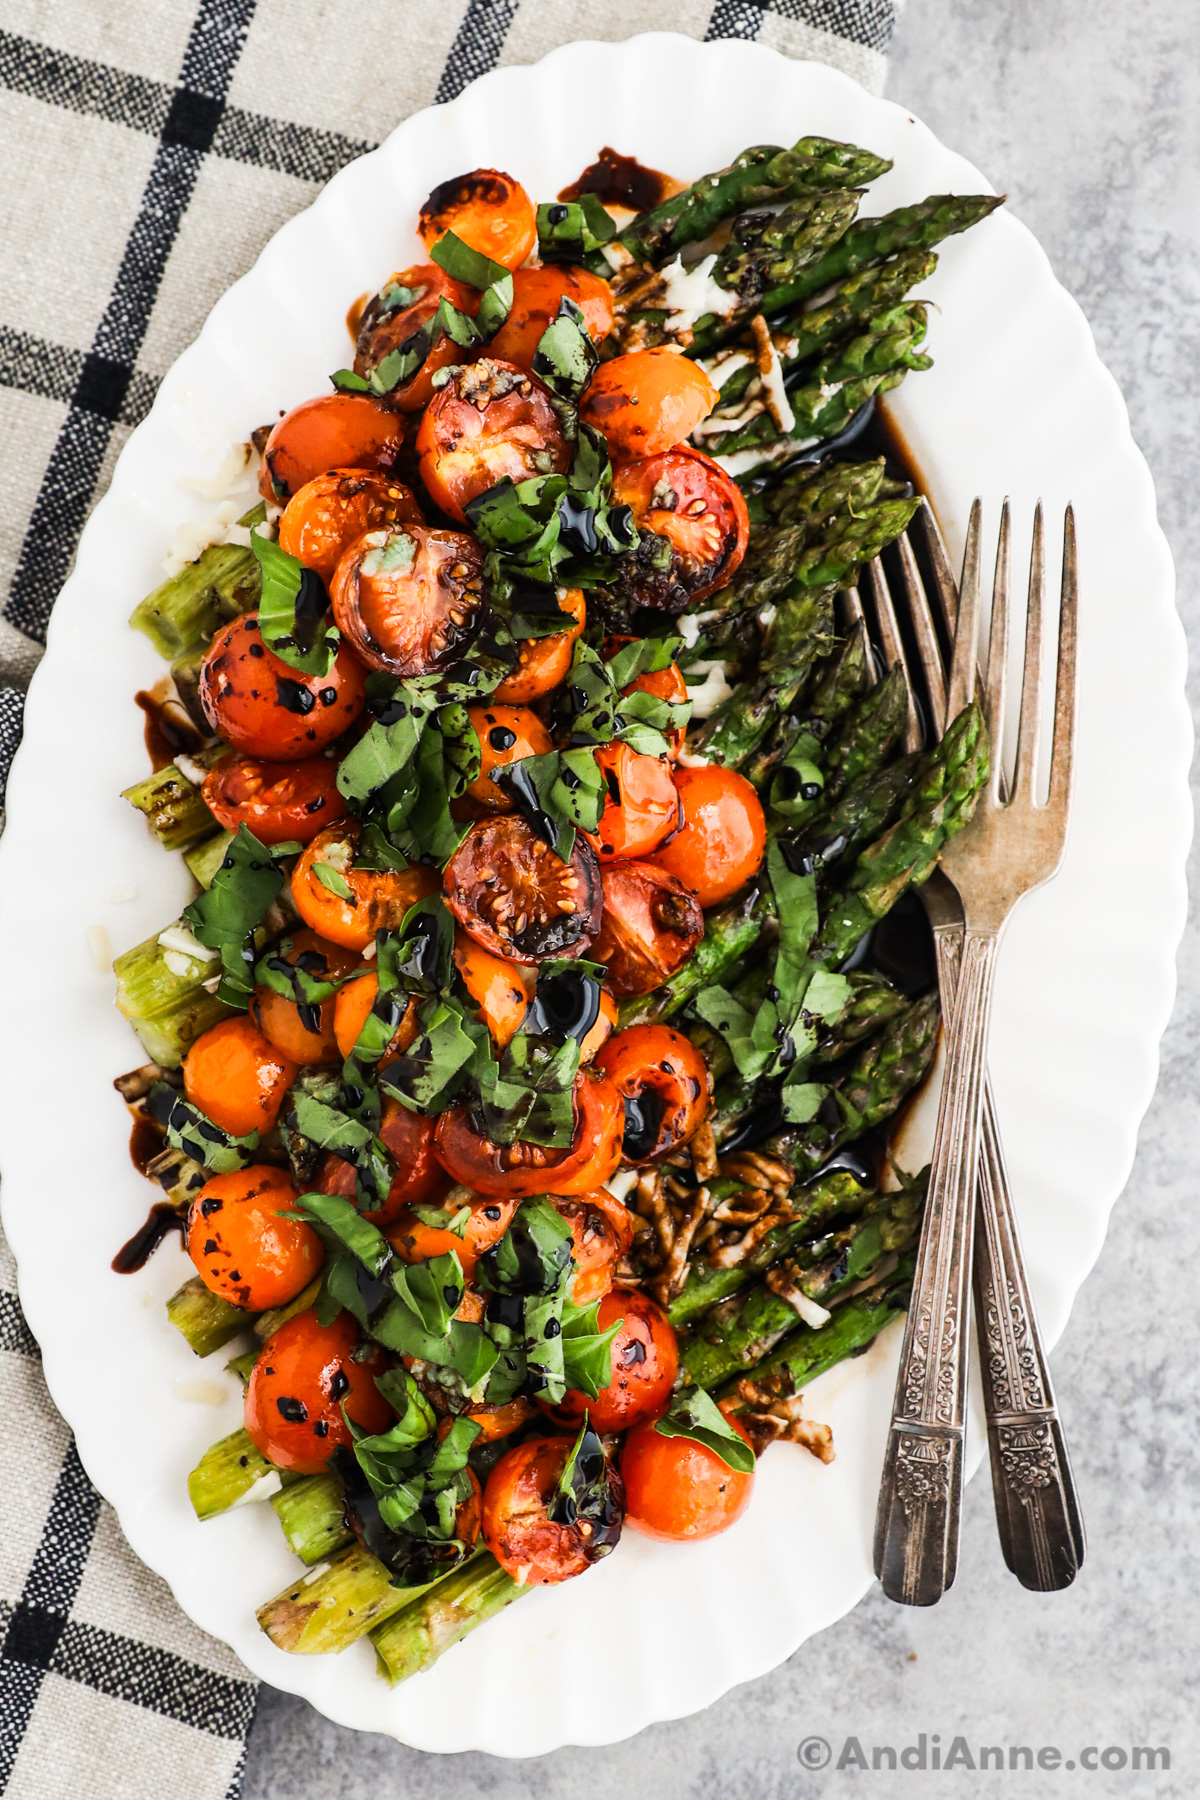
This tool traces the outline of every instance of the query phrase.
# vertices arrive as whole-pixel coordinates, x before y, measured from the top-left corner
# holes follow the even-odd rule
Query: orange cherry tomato
[[[685,680],[676,663],[672,662],[662,669],[641,674],[620,691],[624,696],[640,691],[670,703],[687,703],[688,692]],[[602,654],[606,661],[611,660],[619,650],[637,641],[634,637],[614,636],[605,641]],[[685,728],[677,727],[665,733],[671,758],[675,760],[682,749],[686,733]]]
[[[606,281],[583,268],[557,265],[534,268],[518,268],[514,274],[514,299],[506,321],[491,340],[486,353],[492,357],[531,370],[541,336],[557,316],[562,298],[571,299],[583,312],[587,330],[594,341],[599,342],[612,330],[614,317],[611,289]]]
[[[581,589],[559,589],[558,594],[559,607],[575,618],[577,624],[561,632],[544,637],[520,640],[517,667],[496,687],[494,699],[505,704],[523,705],[550,692],[563,682],[571,665],[574,643],[583,631],[586,617],[585,597]]]
[[[552,1585],[580,1574],[615,1545],[619,1537],[623,1502],[621,1479],[611,1464],[605,1468],[612,1521],[598,1531],[589,1520],[563,1524],[551,1517],[559,1483],[574,1440],[567,1436],[532,1439],[509,1450],[494,1466],[484,1491],[482,1534],[486,1547],[511,1577],[527,1585]]]
[[[239,1137],[272,1129],[284,1096],[297,1075],[296,1065],[267,1040],[247,1015],[241,1015],[220,1021],[194,1041],[183,1063],[184,1086],[187,1099],[223,1130]]]
[[[606,801],[596,833],[586,833],[602,864],[644,856],[661,844],[681,823],[681,809],[669,759],[637,753],[624,743],[615,741],[596,750],[594,758],[606,785]]]
[[[677,972],[703,938],[704,920],[699,901],[673,876],[649,862],[635,861],[609,864],[602,872],[604,902],[601,928],[589,954],[607,965],[607,982],[614,995],[622,999],[650,993]]]
[[[467,1106],[454,1107],[438,1116],[435,1130],[435,1155],[454,1180],[487,1197],[521,1197],[543,1193],[573,1195],[588,1193],[608,1180],[620,1162],[624,1118],[622,1101],[611,1081],[590,1067],[578,1073],[573,1092],[575,1127],[571,1145],[563,1150],[519,1140],[510,1145],[498,1145],[486,1137]]]
[[[474,824],[445,868],[443,881],[445,905],[471,937],[494,955],[527,961],[581,956],[599,927],[602,901],[599,866],[590,845],[577,833],[569,865],[564,863],[518,815],[505,814]]]
[[[319,1238],[305,1222],[282,1215],[298,1198],[287,1172],[270,1165],[253,1165],[245,1169],[212,1177],[196,1194],[188,1215],[187,1249],[206,1287],[243,1308],[257,1312],[286,1304],[304,1288],[321,1267],[324,1254]]]
[[[575,1197],[555,1197],[552,1204],[572,1230],[575,1271],[572,1279],[571,1296],[576,1305],[590,1305],[607,1293],[612,1285],[617,1264],[627,1245],[624,1235],[611,1220],[608,1207],[596,1203],[594,1191]]]
[[[293,869],[291,884],[293,902],[304,921],[333,943],[361,952],[373,942],[377,929],[396,929],[412,904],[438,890],[437,872],[417,863],[404,871],[356,869],[352,866],[361,830],[356,821],[345,821],[320,833],[305,849]],[[344,898],[323,884],[317,871],[319,866],[333,870],[351,890],[350,898]]]
[[[399,453],[404,437],[404,419],[363,394],[330,393],[305,401],[286,414],[273,428],[264,448],[258,490],[268,502],[285,503],[315,477],[334,469],[361,468],[389,469]]]
[[[595,1065],[610,1077],[625,1103],[625,1123],[623,1149],[627,1161],[643,1163],[661,1159],[689,1140],[702,1122],[708,1109],[711,1087],[708,1066],[701,1052],[684,1035],[663,1024],[642,1024],[616,1033],[598,1054]]]
[[[256,987],[250,1010],[255,1022],[270,1043],[299,1065],[331,1065],[341,1060],[335,1032],[336,995],[312,1006],[296,1002],[262,983]],[[287,951],[277,945],[268,955],[298,966],[316,980],[341,980],[357,966],[357,957],[342,946],[322,938],[309,928],[289,934]]]
[[[415,524],[368,532],[348,547],[337,566],[330,591],[335,622],[367,666],[403,677],[427,674],[454,661],[471,634],[476,611],[481,606],[483,553],[477,540],[465,534]]]
[[[492,1442],[510,1434],[536,1416],[536,1409],[532,1401],[523,1396],[519,1396],[501,1405],[479,1407],[470,1409],[465,1416],[481,1428],[476,1444]]]
[[[614,463],[631,458],[656,456],[682,442],[712,410],[719,392],[699,364],[667,348],[637,350],[600,364],[584,394],[580,410],[581,417],[605,434]]]
[[[270,845],[297,840],[306,844],[322,827],[345,816],[346,805],[336,786],[337,763],[323,757],[284,764],[243,756],[231,756],[211,769],[202,787],[204,801],[221,826],[235,833],[244,822],[262,843]]]
[[[628,1524],[653,1539],[678,1542],[696,1541],[717,1535],[735,1522],[745,1511],[753,1490],[754,1474],[735,1471],[704,1445],[688,1437],[663,1437],[649,1420],[631,1429],[621,1455],[621,1468],[626,1488]],[[735,1416],[729,1421],[746,1441],[750,1441]]]
[[[480,168],[439,183],[424,202],[418,220],[418,233],[427,247],[432,248],[446,232],[452,231],[464,244],[513,271],[529,256],[537,241],[536,212],[523,187],[511,176],[496,169]]]
[[[661,454],[637,458],[620,466],[614,474],[613,500],[630,507],[638,528],[668,541],[672,554],[669,568],[640,576],[634,586],[639,604],[677,612],[727,585],[743,560],[749,540],[749,517],[745,498],[733,478],[702,452],[682,446]]]
[[[682,802],[683,822],[678,834],[651,855],[649,860],[676,877],[706,909],[731,896],[761,867],[766,841],[765,815],[754,788],[741,774],[717,765],[678,769],[674,780]]]
[[[597,1327],[604,1332],[617,1320],[623,1321],[611,1345],[611,1380],[593,1400],[578,1390],[569,1390],[557,1407],[539,1401],[543,1411],[562,1425],[577,1424],[587,1411],[591,1424],[598,1432],[623,1431],[660,1414],[668,1402],[678,1373],[679,1357],[676,1335],[664,1311],[648,1296],[636,1290],[613,1288],[600,1302]]]
[[[343,1408],[356,1425],[372,1434],[386,1430],[394,1418],[393,1410],[377,1389],[374,1378],[387,1367],[387,1358],[376,1344],[361,1345],[357,1324],[349,1313],[341,1311],[328,1327],[321,1327],[313,1310],[307,1310],[286,1321],[265,1343],[254,1364],[245,1395],[245,1429],[262,1455],[276,1467],[303,1475],[322,1473],[333,1450],[350,1446],[353,1438],[343,1416]]]
[[[382,291],[367,302],[359,319],[354,370],[361,376],[368,376],[390,353],[404,348],[417,331],[434,315],[443,297],[458,310],[473,316],[478,308],[478,295],[454,281],[434,263],[425,263],[394,273]],[[441,333],[431,346],[423,363],[408,380],[389,389],[382,403],[406,413],[421,411],[433,393],[432,376],[442,365],[463,360],[464,351]],[[387,309],[385,303],[400,288],[409,289],[413,297],[407,305]]]
[[[468,503],[507,476],[516,483],[531,477],[565,471],[572,455],[547,388],[528,371],[486,356],[454,373],[435,393],[423,417],[416,440],[422,479],[434,502],[451,517],[464,522]]]
[[[536,988],[537,966],[494,955],[475,942],[466,931],[456,929],[453,959],[468,993],[479,1005],[477,1016],[488,1028],[498,1047],[505,1048],[519,1028]]]
[[[334,1033],[338,1051],[343,1060],[349,1058],[378,996],[378,976],[372,969],[339,989],[334,1001]],[[384,1066],[409,1048],[418,1034],[417,1008],[415,1000],[409,1000],[394,1034],[380,1062]]]
[[[407,1263],[419,1263],[453,1251],[458,1257],[466,1283],[472,1280],[479,1257],[501,1239],[507,1230],[518,1203],[517,1199],[477,1198],[471,1209],[471,1215],[465,1226],[465,1235],[425,1223],[407,1209],[390,1222],[386,1235],[397,1255]],[[449,1222],[457,1208],[443,1208]]]
[[[411,1206],[438,1203],[449,1190],[450,1182],[434,1153],[434,1120],[410,1111],[397,1099],[388,1096],[383,1100],[379,1136],[397,1169],[384,1203],[372,1209],[364,1209],[364,1216],[385,1232]],[[324,1157],[318,1171],[316,1191],[353,1197],[357,1188],[354,1165],[331,1152]]]
[[[466,791],[475,802],[489,812],[505,812],[513,810],[513,803],[509,795],[491,779],[494,768],[531,756],[544,754],[553,749],[553,741],[543,722],[528,708],[493,704],[489,706],[468,708],[469,717],[479,740],[481,755],[481,773]]]
[[[326,676],[306,675],[273,654],[263,643],[256,613],[247,613],[219,631],[201,665],[199,691],[204,711],[214,731],[237,750],[275,763],[311,758],[339,737],[362,712],[365,702],[365,670],[348,645],[342,644]]]
[[[581,1043],[581,1062],[585,1064],[593,1059],[596,1053],[611,1034],[617,1023],[618,1011],[616,1002],[611,993],[602,987],[599,999],[600,1010],[597,1019]]]
[[[309,481],[291,498],[279,522],[279,547],[315,571],[327,587],[345,550],[366,532],[399,524],[423,524],[422,514],[410,489],[381,470],[335,468]]]

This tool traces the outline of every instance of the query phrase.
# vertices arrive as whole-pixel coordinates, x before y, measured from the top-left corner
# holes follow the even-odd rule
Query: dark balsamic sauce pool
[[[147,1219],[135,1234],[125,1243],[112,1260],[111,1267],[117,1273],[133,1273],[144,1267],[150,1256],[172,1231],[178,1231],[182,1241],[185,1231],[185,1217],[169,1202],[158,1202],[151,1206]]]
[[[600,151],[596,161],[585,168],[577,179],[559,192],[557,199],[566,202],[577,200],[585,193],[596,194],[603,204],[624,207],[636,213],[651,208],[681,189],[683,185],[670,176],[651,168],[606,146]]]

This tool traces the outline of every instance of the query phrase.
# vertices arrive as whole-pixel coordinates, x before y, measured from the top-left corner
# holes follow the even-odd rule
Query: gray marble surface
[[[475,1800],[476,1796],[611,1800],[651,1793],[669,1800],[767,1800],[871,1793],[965,1795],[1193,1796],[1200,1788],[1200,1583],[1195,1442],[1200,1396],[1195,1318],[1200,1228],[1195,1169],[1200,1147],[1200,942],[1189,932],[1180,957],[1180,992],[1134,1174],[1053,1363],[1062,1407],[1070,1426],[1090,1538],[1090,1558],[1074,1589],[1059,1597],[1031,1597],[1010,1579],[999,1558],[986,1476],[968,1490],[959,1585],[929,1614],[897,1609],[876,1593],[768,1677],[731,1693],[699,1717],[650,1729],[628,1743],[601,1750],[563,1750],[533,1762],[509,1763],[474,1754],[436,1758],[331,1725],[295,1698],[264,1690],[250,1747],[245,1800],[354,1800],[402,1794],[409,1800]],[[1200,521],[1193,500],[1200,454],[1200,0],[910,0],[896,37],[888,91],[987,172],[1042,241],[1059,277],[1081,302],[1130,405],[1134,433],[1150,462],[1179,572],[1181,609],[1192,645],[1200,631]],[[796,1748],[810,1734],[830,1741],[836,1757],[850,1734],[869,1747],[913,1745],[922,1730],[941,1744],[1053,1746],[1072,1760],[1086,1747],[1169,1746],[1170,1773],[1098,1768],[1018,1773],[805,1771]]]

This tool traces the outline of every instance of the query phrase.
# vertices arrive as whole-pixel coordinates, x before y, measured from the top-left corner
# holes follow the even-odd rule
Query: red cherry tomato
[[[507,476],[516,483],[542,474],[563,473],[570,462],[570,450],[547,388],[529,372],[486,356],[455,373],[436,392],[423,417],[416,441],[422,480],[435,503],[452,518],[466,521],[466,504]]]
[[[305,1475],[322,1473],[334,1449],[351,1446],[351,1433],[343,1417],[342,1406],[357,1426],[373,1434],[387,1429],[394,1417],[393,1410],[378,1391],[373,1378],[386,1367],[386,1356],[377,1345],[360,1346],[358,1327],[349,1313],[341,1312],[328,1327],[321,1327],[314,1312],[308,1309],[285,1322],[265,1343],[253,1367],[245,1396],[245,1429],[262,1455],[276,1467]]]
[[[711,411],[719,392],[699,364],[665,347],[635,351],[600,364],[584,394],[580,410],[583,419],[604,433],[614,462],[657,455],[682,442]]]
[[[648,994],[672,976],[690,956],[704,935],[704,918],[699,902],[674,876],[646,861],[610,863],[602,872],[604,902],[601,929],[589,953],[592,958],[608,965],[607,984],[619,999]]]
[[[513,271],[529,256],[537,241],[536,213],[527,193],[513,177],[496,169],[480,168],[439,183],[424,202],[418,220],[418,233],[430,249],[450,230],[466,245]]]
[[[333,469],[306,483],[290,500],[279,522],[279,546],[316,572],[327,587],[345,550],[366,532],[399,524],[423,524],[422,514],[410,489],[381,470]]]
[[[288,412],[273,428],[265,446],[259,478],[259,491],[269,502],[284,503],[315,477],[333,469],[362,468],[389,469],[399,453],[404,437],[404,419],[364,395],[333,393],[307,400]]]
[[[679,1359],[676,1335],[664,1311],[646,1294],[617,1287],[600,1300],[597,1326],[604,1332],[618,1319],[623,1321],[611,1345],[612,1381],[593,1400],[578,1390],[569,1390],[561,1403],[553,1407],[541,1402],[542,1410],[563,1425],[578,1424],[586,1411],[597,1432],[623,1431],[661,1413],[669,1400],[678,1373]]]
[[[676,663],[672,662],[662,669],[641,674],[620,691],[625,696],[641,691],[670,703],[686,703],[689,697],[685,680]],[[602,653],[607,662],[621,649],[637,641],[633,637],[615,636],[606,639]],[[682,749],[686,734],[685,727],[676,727],[666,733],[670,756],[674,760]]]
[[[620,1463],[626,1486],[628,1524],[649,1537],[667,1541],[696,1541],[717,1535],[735,1522],[747,1508],[753,1488],[754,1474],[735,1471],[704,1445],[687,1437],[663,1437],[649,1420],[634,1427],[625,1442]],[[729,1420],[746,1442],[750,1442],[735,1416]]]
[[[589,335],[598,343],[612,330],[614,315],[610,284],[585,269],[559,265],[517,269],[514,273],[514,298],[507,319],[489,343],[487,355],[531,371],[541,336],[558,314],[561,300],[566,296],[582,309]]]
[[[464,1235],[423,1221],[407,1208],[390,1221],[386,1234],[397,1255],[407,1263],[423,1262],[452,1251],[457,1255],[465,1280],[472,1281],[479,1258],[505,1235],[518,1204],[518,1199],[478,1198],[471,1207],[471,1217],[466,1221]],[[458,1208],[443,1208],[448,1226]]]
[[[513,810],[513,802],[509,794],[492,780],[492,770],[530,756],[544,754],[553,748],[552,739],[541,719],[529,708],[492,704],[485,707],[468,708],[469,717],[480,744],[481,766],[479,775],[467,790],[467,797],[488,812],[508,812]]]
[[[642,1024],[616,1033],[597,1055],[596,1066],[609,1076],[623,1099],[625,1108],[624,1155],[629,1162],[644,1163],[663,1158],[689,1140],[702,1122],[708,1109],[711,1083],[707,1062],[689,1039],[664,1024]]]
[[[307,675],[277,657],[263,644],[256,613],[247,613],[219,631],[201,665],[199,688],[203,709],[214,731],[237,750],[275,763],[311,758],[344,733],[364,709],[366,672],[348,645],[342,644],[326,676]]]
[[[336,786],[337,763],[323,757],[285,764],[236,755],[213,767],[204,782],[203,797],[212,814],[225,829],[235,833],[244,822],[262,843],[269,845],[297,840],[306,844],[321,828],[345,816],[346,805]]]
[[[324,1254],[320,1241],[306,1222],[281,1215],[293,1206],[298,1194],[286,1172],[270,1165],[253,1165],[248,1168],[212,1177],[198,1192],[189,1211],[186,1246],[206,1288],[255,1313],[285,1304],[297,1295],[320,1270]]]
[[[675,781],[683,807],[683,822],[679,833],[647,859],[677,878],[706,909],[731,896],[761,867],[766,841],[765,815],[754,788],[741,774],[715,764],[676,770]]]
[[[745,499],[735,481],[704,453],[680,446],[659,455],[639,458],[621,465],[614,474],[613,501],[631,507],[638,529],[666,540],[672,549],[669,568],[640,574],[634,583],[639,604],[675,613],[725,587],[742,562],[749,540],[749,517]]]
[[[573,1440],[566,1436],[532,1439],[508,1451],[493,1468],[484,1492],[482,1534],[485,1545],[503,1568],[515,1579],[526,1585],[552,1585],[580,1574],[616,1544],[624,1505],[620,1475],[608,1464],[606,1474],[611,1521],[598,1532],[588,1520],[567,1524],[550,1517]]]
[[[188,1100],[225,1131],[237,1136],[269,1131],[274,1125],[283,1098],[298,1073],[296,1064],[282,1054],[262,1034],[246,1014],[222,1020],[195,1040],[183,1062],[185,1092]]]
[[[477,540],[463,533],[416,525],[403,525],[368,532],[348,547],[337,566],[330,590],[335,622],[366,665],[404,678],[426,674],[453,662],[470,636],[482,598],[483,553]]]
[[[356,338],[355,373],[367,377],[393,352],[402,349],[437,310],[443,298],[460,311],[474,316],[479,297],[453,280],[438,265],[426,262],[393,274],[383,290],[369,300],[361,313]],[[392,387],[382,399],[384,404],[406,413],[418,412],[427,404],[433,391],[432,377],[438,368],[462,360],[463,350],[440,332],[419,368],[407,380]],[[407,289],[413,297],[404,305],[391,304],[400,289]]]
[[[445,904],[467,933],[491,954],[525,962],[582,955],[601,923],[602,893],[599,867],[590,845],[578,833],[568,865],[516,814],[504,814],[474,825],[446,866],[443,880]]]
[[[399,1100],[389,1097],[383,1100],[379,1135],[397,1170],[384,1203],[372,1209],[363,1208],[365,1217],[387,1233],[411,1206],[439,1203],[452,1185],[434,1154],[434,1120],[410,1111]],[[357,1189],[354,1165],[331,1152],[321,1161],[314,1190],[353,1198]]]
[[[648,855],[678,828],[681,821],[680,801],[672,777],[672,766],[669,759],[637,753],[624,743],[615,741],[596,750],[595,761],[605,782],[606,798],[597,832],[585,834],[603,864]]]
[[[336,995],[313,1005],[301,1004],[264,984],[257,986],[251,1006],[252,1016],[267,1040],[299,1065],[333,1065],[342,1059],[335,1032]],[[267,953],[282,963],[297,964],[316,980],[341,980],[358,965],[354,953],[323,938],[310,929],[300,929]]]
[[[588,1193],[608,1180],[619,1164],[624,1117],[621,1099],[611,1081],[588,1067],[577,1075],[573,1092],[575,1127],[571,1145],[564,1150],[519,1140],[508,1146],[497,1145],[484,1134],[465,1105],[443,1112],[436,1121],[435,1154],[454,1180],[488,1197],[520,1197],[543,1193],[572,1195]]]

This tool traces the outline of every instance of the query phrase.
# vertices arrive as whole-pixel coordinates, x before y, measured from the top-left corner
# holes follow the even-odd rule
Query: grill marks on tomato
[[[491,953],[529,962],[584,953],[599,929],[603,899],[599,867],[592,849],[578,833],[569,863],[565,863],[520,816],[508,815],[474,825],[446,867],[444,879],[445,903],[466,932]]]

